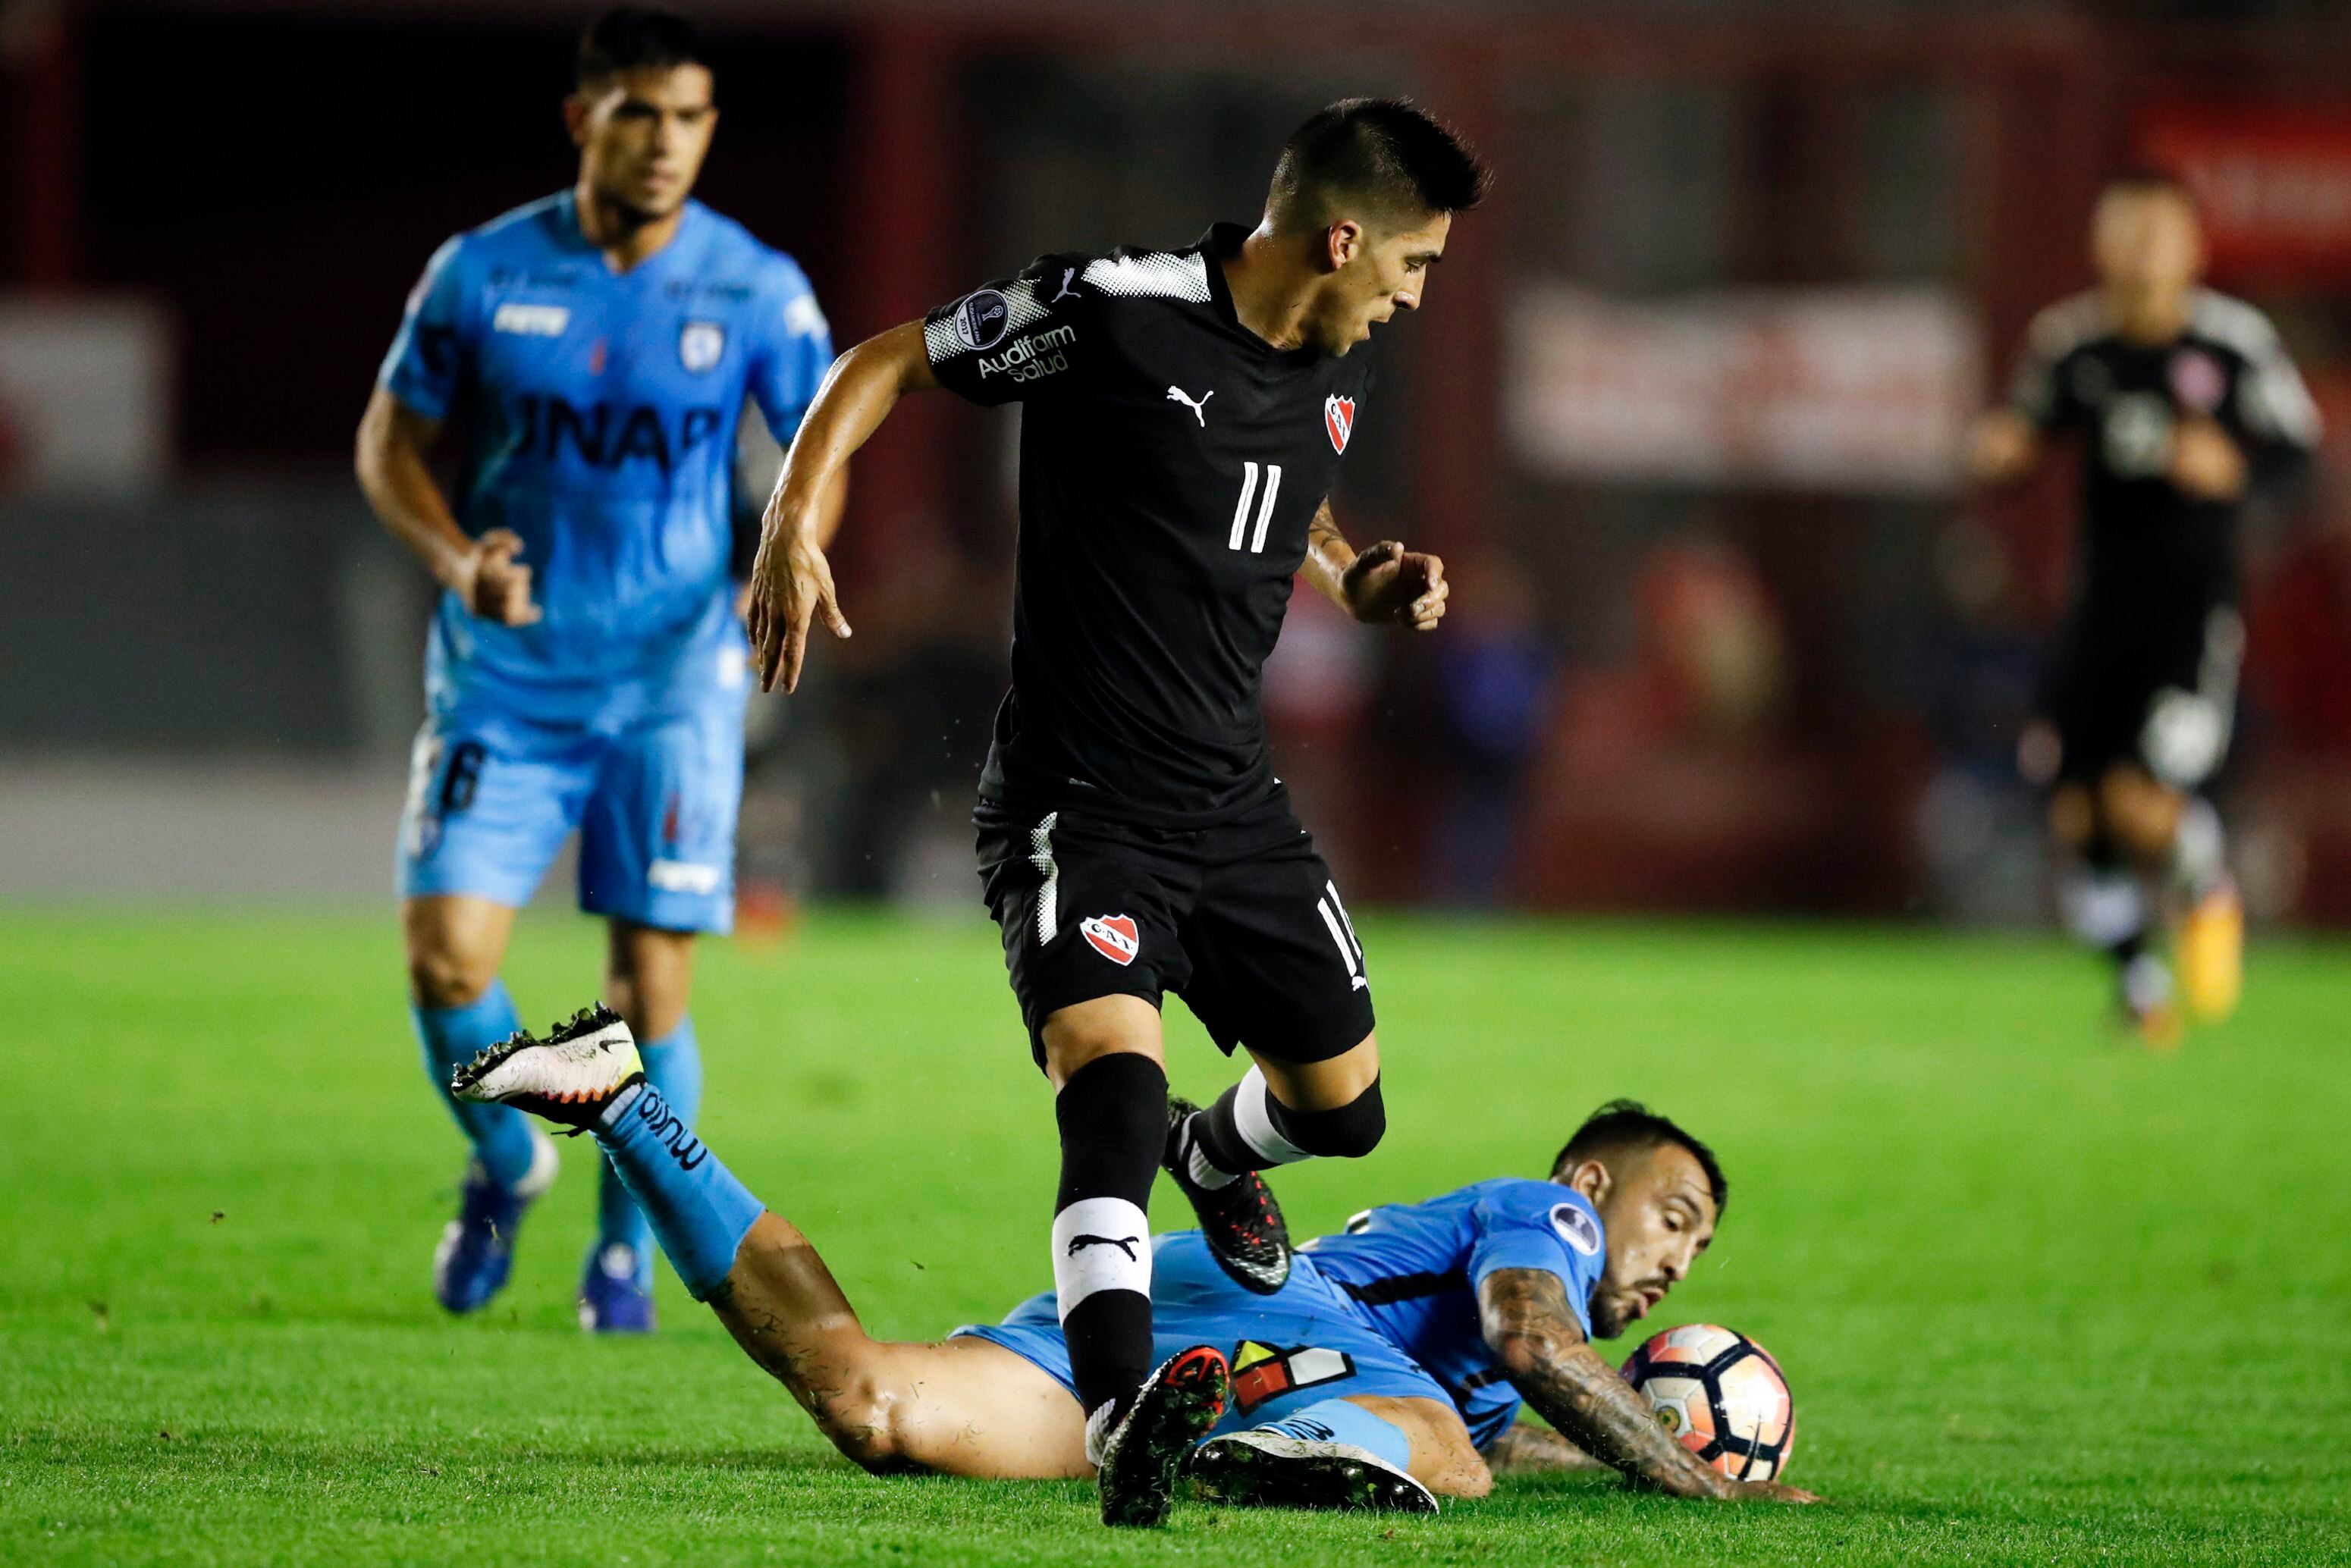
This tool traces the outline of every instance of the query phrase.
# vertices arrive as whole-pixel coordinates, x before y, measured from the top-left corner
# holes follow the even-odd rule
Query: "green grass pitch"
[[[2351,948],[2315,942],[2261,946],[2240,1018],[2160,1060],[2105,1041],[2096,970],[2054,942],[1830,929],[1369,922],[1392,1124],[1377,1155],[1279,1178],[1299,1234],[1336,1227],[1354,1208],[1508,1172],[1537,1174],[1580,1113],[1612,1094],[1645,1096],[1717,1143],[1735,1189],[1717,1246],[1653,1324],[1719,1320],[1758,1336],[1786,1365],[1801,1413],[1793,1479],[1835,1500],[1824,1510],[1723,1509],[1629,1495],[1604,1478],[1505,1481],[1491,1500],[1408,1522],[1182,1508],[1166,1533],[1106,1536],[1088,1486],[871,1479],[839,1459],[664,1272],[657,1338],[595,1343],[576,1330],[569,1298],[592,1210],[591,1148],[565,1144],[566,1175],[529,1222],[509,1291],[478,1321],[447,1321],[426,1292],[427,1257],[452,1202],[460,1145],[419,1078],[387,916],[20,914],[0,917],[0,1562],[575,1563],[1183,1562],[1187,1563],[2302,1563],[2351,1558]],[[708,1141],[766,1201],[810,1233],[877,1333],[926,1338],[1040,1289],[1053,1159],[1048,1092],[1029,1064],[988,925],[822,911],[788,945],[708,946],[696,1012],[709,1063]],[[539,1024],[592,994],[599,933],[583,921],[533,913],[507,972],[528,1018]],[[1230,1072],[1186,1018],[1171,1044],[1176,1088],[1210,1093]]]

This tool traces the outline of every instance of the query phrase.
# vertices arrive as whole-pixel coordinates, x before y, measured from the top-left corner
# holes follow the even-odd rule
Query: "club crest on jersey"
[[[1120,915],[1085,918],[1081,925],[1081,932],[1086,941],[1101,955],[1122,967],[1131,965],[1139,953],[1139,935],[1137,926],[1130,916]]]
[[[2173,356],[2168,365],[2169,380],[2173,392],[2182,406],[2199,414],[2210,414],[2219,408],[2226,392],[2226,375],[2220,364],[2210,354],[2195,348],[2183,349]]]
[[[1555,1206],[1551,1214],[1552,1224],[1562,1239],[1574,1250],[1587,1257],[1598,1255],[1601,1246],[1601,1239],[1597,1227],[1591,1216],[1576,1205],[1562,1203]]]
[[[982,288],[968,296],[953,309],[952,325],[957,340],[966,349],[977,351],[990,349],[1002,340],[1010,329],[1010,307],[1005,296],[994,288]]]
[[[1349,443],[1355,416],[1356,406],[1354,398],[1332,394],[1325,398],[1324,410],[1326,430],[1335,453],[1343,454]]]
[[[725,329],[719,323],[705,321],[688,321],[682,328],[679,341],[679,358],[684,368],[689,372],[698,374],[707,372],[718,364],[724,353],[726,339]]]

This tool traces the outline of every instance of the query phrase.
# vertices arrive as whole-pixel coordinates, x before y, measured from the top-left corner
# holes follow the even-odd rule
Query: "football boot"
[[[1256,1294],[1270,1295],[1279,1292],[1289,1280],[1292,1250],[1284,1216],[1269,1185],[1258,1172],[1245,1172],[1220,1186],[1205,1186],[1195,1178],[1190,1166],[1196,1139],[1194,1121],[1200,1108],[1185,1099],[1170,1096],[1170,1126],[1162,1166],[1190,1202],[1211,1255],[1233,1281]]]
[[[491,1179],[478,1160],[469,1162],[461,1187],[460,1213],[447,1225],[436,1247],[433,1262],[433,1286],[435,1298],[451,1313],[468,1314],[486,1305],[506,1284],[511,1269],[514,1241],[521,1219],[532,1203],[553,1185],[559,1165],[555,1145],[544,1132],[531,1126],[532,1162],[521,1182],[509,1188]]]
[[[590,1251],[578,1293],[579,1316],[583,1331],[598,1334],[650,1333],[657,1327],[648,1262],[633,1248],[619,1243],[597,1245]]]
[[[1204,1344],[1176,1353],[1154,1371],[1129,1403],[1102,1405],[1087,1422],[1087,1455],[1097,1464],[1102,1521],[1111,1526],[1153,1527],[1164,1524],[1172,1509],[1176,1490],[1186,1455],[1221,1416],[1229,1392],[1229,1372],[1223,1354]]]
[[[641,1057],[627,1024],[613,1010],[600,1004],[582,1009],[543,1040],[520,1030],[454,1070],[451,1091],[461,1100],[512,1105],[568,1127],[573,1135],[590,1129],[622,1091],[644,1079]]]
[[[2234,885],[2224,880],[2196,901],[2183,920],[2175,943],[2174,956],[2189,1016],[2199,1023],[2218,1023],[2233,1013],[2241,994],[2244,924],[2243,904]]]
[[[1293,1437],[1265,1428],[1218,1435],[1196,1447],[1186,1463],[1186,1474],[1206,1500],[1232,1505],[1384,1511],[1432,1514],[1439,1510],[1436,1497],[1420,1481],[1367,1449],[1343,1442]]]

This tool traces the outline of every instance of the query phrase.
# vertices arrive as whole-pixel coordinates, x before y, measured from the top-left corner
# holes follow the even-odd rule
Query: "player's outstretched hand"
[[[462,562],[459,580],[454,585],[473,614],[509,626],[526,626],[540,621],[543,612],[532,597],[532,570],[517,561],[525,548],[520,538],[509,529],[494,528],[481,535]]]
[[[1434,629],[1444,615],[1450,587],[1444,579],[1442,559],[1432,554],[1408,551],[1398,540],[1381,540],[1357,554],[1342,577],[1342,586],[1353,618],[1365,622],[1394,622],[1408,624],[1420,632]]]
[[[832,574],[823,551],[798,528],[775,528],[772,515],[753,566],[748,631],[762,691],[773,691],[780,682],[786,693],[795,690],[804,661],[809,626],[820,615],[831,634],[846,640],[852,632],[838,605]]]

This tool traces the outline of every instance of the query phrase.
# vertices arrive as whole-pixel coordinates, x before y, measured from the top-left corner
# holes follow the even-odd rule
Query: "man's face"
[[[2201,231],[2190,204],[2178,193],[2162,189],[2122,189],[2107,193],[2097,204],[2092,229],[2093,259],[2105,288],[2126,317],[2170,311],[2196,284],[2203,263]]]
[[[1430,267],[1442,256],[1451,224],[1450,214],[1437,214],[1407,231],[1389,232],[1378,225],[1344,220],[1324,233],[1336,264],[1323,280],[1305,321],[1306,345],[1323,354],[1340,357],[1368,338],[1372,326],[1386,321],[1397,311],[1416,308],[1423,299]]]
[[[675,214],[690,194],[707,151],[716,120],[711,72],[700,65],[632,69],[590,85],[566,100],[566,118],[581,155],[583,174],[595,199],[642,223]]]
[[[1653,1311],[1711,1242],[1717,1215],[1704,1170],[1690,1152],[1675,1144],[1663,1144],[1585,1161],[1558,1177],[1591,1200],[1604,1225],[1607,1251],[1604,1268],[1589,1301],[1594,1339],[1611,1339]]]

